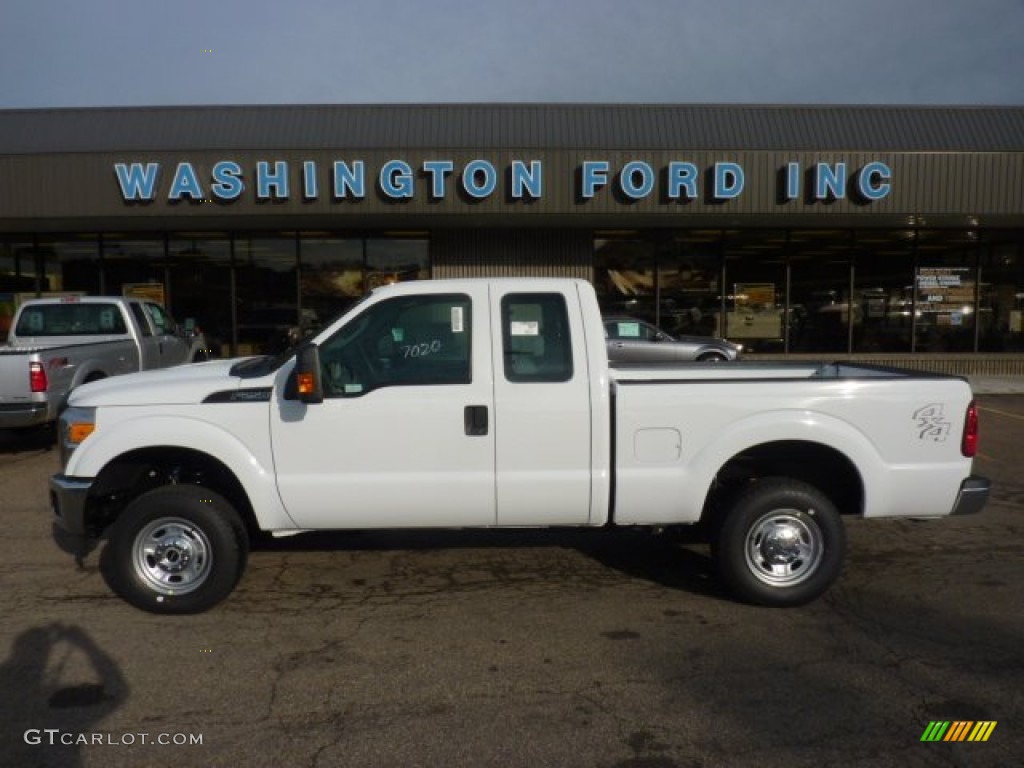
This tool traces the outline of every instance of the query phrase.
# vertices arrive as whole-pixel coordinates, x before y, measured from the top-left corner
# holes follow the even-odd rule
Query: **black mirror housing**
[[[297,398],[302,402],[308,404],[318,404],[324,401],[321,368],[318,345],[311,343],[306,343],[299,347],[296,353],[296,364],[291,376],[292,381],[290,389],[294,388]]]

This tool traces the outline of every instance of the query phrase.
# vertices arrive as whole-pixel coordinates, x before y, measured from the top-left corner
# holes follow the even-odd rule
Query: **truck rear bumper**
[[[27,403],[0,404],[0,428],[10,429],[30,427],[46,423],[50,418],[48,406],[46,402],[25,402]]]
[[[86,499],[93,482],[93,478],[80,478],[57,474],[50,477],[50,492],[51,508],[56,524],[70,535],[84,542],[88,535],[85,518]]]
[[[987,502],[990,496],[991,484],[987,478],[975,475],[971,475],[963,481],[950,515],[961,515],[974,514],[980,512]]]

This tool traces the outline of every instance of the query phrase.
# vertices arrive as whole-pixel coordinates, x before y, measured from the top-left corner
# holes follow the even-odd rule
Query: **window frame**
[[[504,294],[501,299],[500,308],[503,372],[506,381],[516,384],[525,383],[564,383],[572,380],[575,375],[572,338],[567,301],[564,293],[550,292],[520,292]],[[542,308],[541,321],[550,324],[554,322],[560,325],[562,330],[560,350],[553,352],[549,349],[544,327],[538,327],[536,335],[544,341],[544,351],[539,354],[528,355],[527,359],[538,358],[549,360],[558,354],[562,368],[539,367],[536,371],[514,370],[517,355],[527,355],[527,352],[517,352],[512,349],[513,338],[528,338],[534,334],[527,333],[512,335],[512,322],[517,322],[510,314],[510,305],[514,302],[525,304],[529,302],[537,303],[555,300],[552,306],[558,317],[552,318],[547,316],[547,310]],[[556,325],[555,340],[560,340]],[[530,320],[521,322],[534,322]]]

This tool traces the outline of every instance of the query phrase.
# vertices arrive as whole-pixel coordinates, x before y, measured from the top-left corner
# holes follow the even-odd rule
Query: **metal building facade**
[[[152,264],[145,279],[163,280],[168,296],[193,311],[202,296],[185,303],[176,264],[203,243],[229,265],[233,310],[223,321],[233,352],[239,349],[238,330],[261,287],[236,288],[252,248],[273,240],[279,257],[296,262],[285,299],[301,313],[316,250],[361,249],[362,269],[368,271],[383,240],[416,241],[429,248],[429,276],[541,275],[582,277],[644,294],[653,320],[675,319],[699,283],[710,297],[700,307],[717,315],[714,333],[740,333],[739,286],[771,285],[783,319],[799,310],[815,312],[823,288],[845,327],[813,341],[811,352],[929,352],[1024,352],[1024,348],[1024,144],[1024,108],[823,106],[441,104],[112,108],[0,111],[0,292],[55,289],[118,290],[135,254]],[[858,323],[905,305],[913,327],[897,342],[860,339]],[[925,287],[940,274],[961,281],[957,298],[971,311],[934,313]],[[802,343],[785,318],[773,351],[799,353]],[[916,325],[923,310],[943,319],[936,344]],[[80,240],[94,256],[78,265],[73,248]],[[358,169],[362,187],[343,186]],[[90,263],[102,271],[96,282],[86,275]],[[886,272],[890,257],[903,272]]]

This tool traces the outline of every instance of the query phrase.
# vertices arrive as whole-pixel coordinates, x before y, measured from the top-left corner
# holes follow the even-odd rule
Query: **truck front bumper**
[[[987,478],[975,475],[971,475],[963,481],[950,515],[961,515],[974,514],[980,512],[990,498],[991,484]]]
[[[51,507],[55,524],[76,540],[83,552],[89,537],[85,518],[86,500],[93,483],[93,478],[80,478],[57,474],[50,477],[50,493]]]

